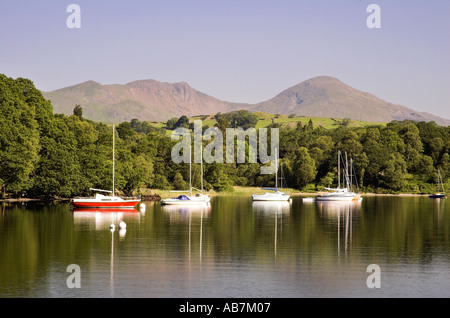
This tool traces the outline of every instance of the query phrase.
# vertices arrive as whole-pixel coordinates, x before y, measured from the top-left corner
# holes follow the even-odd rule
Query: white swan
[[[124,222],[120,219],[118,224],[118,228],[121,229],[125,229],[126,227],[126,223]]]

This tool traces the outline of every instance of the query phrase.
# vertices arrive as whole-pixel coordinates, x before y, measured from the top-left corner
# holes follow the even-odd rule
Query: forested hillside
[[[74,105],[74,115],[53,114],[52,106],[28,79],[13,79],[0,74],[0,196],[55,197],[70,197],[89,194],[89,188],[112,189],[112,126],[83,119],[83,107]],[[353,160],[360,188],[365,191],[390,193],[397,192],[428,193],[434,191],[439,167],[445,182],[450,176],[450,127],[439,126],[432,122],[392,122],[384,126],[350,127],[343,124],[334,129],[317,128],[311,120],[307,125],[300,122],[294,127],[280,127],[280,156],[288,186],[301,190],[317,190],[337,183],[336,162],[337,151],[346,152]],[[172,141],[165,128],[156,128],[151,123],[134,120],[116,125],[116,188],[126,194],[139,194],[140,188],[165,189],[186,189],[189,173],[188,164],[175,164],[171,158],[171,150],[177,141]],[[204,181],[206,188],[218,191],[231,191],[233,185],[250,186],[271,186],[274,181],[273,175],[260,175],[260,163],[204,164]],[[221,129],[229,127],[256,127],[255,116],[246,110],[229,115],[221,114],[216,115]],[[200,164],[193,164],[193,185],[200,188]],[[176,126],[192,127],[184,115],[178,121],[170,120],[169,128]],[[237,113],[241,120],[234,118]],[[212,142],[204,140],[204,145]],[[268,127],[277,127],[276,123]]]

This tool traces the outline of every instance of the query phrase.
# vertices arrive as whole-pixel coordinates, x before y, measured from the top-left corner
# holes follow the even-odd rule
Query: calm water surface
[[[158,202],[146,202],[146,212],[127,212],[71,211],[68,204],[0,205],[0,297],[221,297],[450,297],[450,206],[448,200],[435,200],[424,197],[365,197],[361,203],[305,203],[300,196],[294,196],[291,203],[252,203],[250,197],[234,195],[213,196],[210,207],[200,208],[161,207]],[[369,274],[366,267],[376,263],[381,269],[381,288],[368,288],[366,282]],[[67,281],[72,272],[67,272],[67,267],[74,263],[80,267],[81,288],[68,288]],[[110,230],[110,223],[116,224],[121,217],[127,224],[126,231]]]

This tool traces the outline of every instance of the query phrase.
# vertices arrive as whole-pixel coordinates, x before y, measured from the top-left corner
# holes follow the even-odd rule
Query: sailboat
[[[271,190],[275,192],[267,192],[263,194],[259,195],[252,195],[252,200],[255,201],[286,201],[290,199],[290,195],[278,190],[278,164],[277,155],[275,158],[276,173],[275,171],[275,188],[262,188],[265,190]]]
[[[349,177],[347,157],[347,153],[345,153],[345,161],[343,171],[343,188],[340,187],[340,162],[342,158],[340,150],[338,152],[338,188],[325,188],[326,190],[330,190],[331,192],[320,193],[316,198],[317,201],[356,201],[362,199],[360,195],[353,192],[352,178],[351,174]],[[353,170],[352,158],[351,161],[350,168],[352,174]]]
[[[74,208],[106,208],[110,209],[121,208],[119,209],[128,208],[133,208],[142,200],[138,199],[125,199],[119,196],[116,196],[114,192],[115,184],[115,127],[113,124],[113,175],[112,179],[113,183],[112,191],[108,190],[95,189],[91,188],[90,190],[93,191],[106,193],[110,193],[112,195],[105,195],[98,193],[92,198],[75,198],[71,201]]]
[[[191,145],[189,148],[189,191],[189,195],[181,195],[177,197],[173,198],[169,198],[161,200],[161,205],[193,205],[206,204],[210,203],[210,196],[206,194],[203,194],[203,167],[202,150],[201,146],[201,188],[200,193],[193,194],[191,190],[198,190],[192,186],[192,169],[191,160],[192,162],[191,155]],[[186,192],[185,190],[181,192]]]
[[[442,179],[439,168],[438,170],[438,192],[433,194],[429,195],[429,198],[445,198],[445,191]],[[439,191],[442,186],[442,193],[440,192]]]

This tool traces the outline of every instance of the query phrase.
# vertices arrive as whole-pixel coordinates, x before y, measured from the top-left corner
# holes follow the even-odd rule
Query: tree
[[[381,185],[381,178],[380,171],[382,171],[387,161],[389,160],[391,152],[390,152],[388,147],[381,143],[381,136],[379,128],[371,127],[366,130],[366,133],[363,138],[363,152],[365,155],[365,159],[369,164],[365,167],[365,171],[363,180],[363,184],[370,185],[375,188],[382,186]],[[355,160],[355,166],[359,164],[358,160]]]
[[[441,171],[442,178],[444,179],[450,176],[450,156],[448,152],[447,152],[443,154],[438,166]]]
[[[173,184],[175,190],[187,190],[189,187],[187,183],[183,178],[182,174],[180,172],[176,172],[174,179]]]
[[[175,126],[178,120],[175,116],[174,118],[169,119],[166,123],[166,128],[169,130],[174,130],[176,127]]]
[[[351,119],[349,118],[345,118],[341,121],[341,125],[347,127],[348,125],[349,127],[351,123]]]
[[[48,102],[43,98],[41,93],[36,89],[31,81],[20,78],[16,80],[9,78],[4,75],[0,74],[0,179],[2,179],[5,191],[19,194],[28,191],[32,185],[32,176],[35,170],[35,166],[39,159],[40,137],[40,123],[47,128],[46,123],[46,119],[51,116],[51,107],[48,109]]]
[[[121,122],[116,128],[119,138],[124,139],[128,139],[134,137],[134,136],[136,133],[133,129],[130,122]]]
[[[405,144],[403,140],[399,135],[399,134],[392,129],[390,128],[386,128],[381,130],[380,139],[379,139],[381,144],[388,148],[390,152],[398,152],[403,155],[405,151]]]
[[[442,138],[440,137],[436,137],[432,139],[431,139],[429,143],[428,142],[429,153],[435,164],[438,163],[441,157],[444,153],[444,143]]]
[[[396,190],[400,190],[404,187],[406,183],[405,179],[406,171],[406,163],[399,153],[393,153],[390,157],[386,164],[384,169],[381,171],[382,179],[382,183],[386,188]]]
[[[409,171],[414,172],[418,171],[421,159],[421,154],[423,151],[423,144],[420,137],[418,128],[413,124],[407,124],[400,132],[405,144],[405,158]]]
[[[73,112],[73,114],[81,119],[82,118],[83,110],[81,106],[77,104],[74,109]]]
[[[320,179],[320,183],[325,186],[327,187],[331,187],[331,185],[333,182],[335,175],[334,173],[330,172],[328,172],[324,177]]]
[[[210,183],[214,190],[218,192],[230,192],[234,191],[233,185],[228,175],[224,171],[224,164],[219,164],[215,162],[209,165],[208,170],[206,174],[207,182]]]
[[[420,159],[419,163],[417,167],[417,173],[421,175],[421,176],[424,181],[433,182],[433,175],[435,171],[435,170],[433,166],[433,161],[431,157],[426,155],[420,155]]]
[[[353,156],[353,157],[358,154],[363,150],[363,146],[362,145],[359,141],[359,139],[357,135],[354,131],[349,131],[345,136],[342,142],[338,143],[337,147],[342,151],[340,152],[347,152],[349,156]]]
[[[80,192],[87,182],[84,178],[81,170],[77,154],[77,145],[75,136],[66,123],[68,117],[62,118],[55,117],[48,135],[41,136],[41,142],[40,159],[36,166],[34,181],[32,191],[36,196],[70,197]]]
[[[176,128],[180,128],[180,127],[184,128],[188,128],[189,126],[189,120],[187,116],[184,115],[180,117],[174,127]]]
[[[224,118],[219,118],[217,124],[218,129],[223,133],[221,134],[225,134],[226,130],[229,126],[229,125],[228,121]]]
[[[246,129],[251,127],[255,127],[258,122],[258,116],[246,110],[240,110],[227,113],[217,113],[214,117],[218,123],[223,119],[225,119],[231,128],[236,128],[240,127]]]
[[[302,188],[308,183],[314,180],[316,175],[316,168],[314,160],[310,157],[308,149],[304,147],[300,147],[295,154],[295,159],[293,165],[293,172],[296,178],[297,187]]]
[[[312,131],[314,128],[313,122],[311,118],[310,118],[307,125],[303,127],[303,129],[305,132],[308,131]]]

